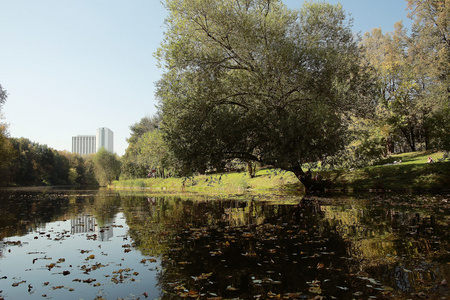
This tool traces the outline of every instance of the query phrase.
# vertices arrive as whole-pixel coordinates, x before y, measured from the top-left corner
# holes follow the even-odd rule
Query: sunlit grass
[[[320,177],[326,182],[325,186],[330,189],[361,190],[377,189],[392,190],[450,189],[450,161],[442,161],[445,153],[439,152],[434,153],[428,152],[414,152],[395,155],[381,161],[376,165],[354,170],[337,170],[320,172]],[[177,193],[220,194],[237,194],[252,191],[258,192],[271,191],[302,191],[303,187],[299,181],[292,172],[288,172],[277,169],[260,169],[254,178],[250,178],[248,172],[241,172],[219,173],[180,178],[152,178],[117,181],[113,182],[113,187],[119,189],[126,189],[145,190],[155,192]],[[428,155],[436,162],[431,164],[427,163]]]
[[[156,191],[160,191],[204,193],[228,193],[244,192],[250,190],[272,190],[301,189],[301,185],[293,173],[274,169],[264,169],[257,172],[255,178],[250,178],[248,172],[243,172],[221,173],[179,178],[169,178],[165,179],[159,178],[137,179],[129,180],[114,181],[112,186],[121,189],[140,189]]]

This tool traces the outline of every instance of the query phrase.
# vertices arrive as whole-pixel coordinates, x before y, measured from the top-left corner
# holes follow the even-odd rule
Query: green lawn
[[[414,152],[395,155],[381,161],[376,165],[354,170],[337,170],[319,172],[324,184],[330,189],[355,190],[366,191],[372,189],[395,190],[439,190],[450,189],[450,161],[443,161],[443,152],[432,153],[428,152]],[[292,172],[287,172],[276,169],[264,169],[258,171],[255,178],[250,178],[247,172],[239,172],[203,175],[186,178],[173,178],[163,179],[157,178],[117,181],[113,182],[113,188],[122,189],[136,189],[167,193],[184,193],[237,194],[249,191],[261,192],[278,190],[289,191],[300,191],[303,187]],[[428,156],[432,156],[435,163],[427,163]],[[393,163],[401,161],[401,163]]]
[[[412,152],[402,154],[394,155],[382,161],[376,165],[355,170],[341,170],[324,172],[323,175],[331,184],[331,188],[344,189],[364,190],[373,189],[396,190],[435,190],[450,189],[450,161],[443,161],[443,152],[432,153],[428,152]],[[428,156],[432,157],[435,163],[427,163]],[[396,164],[393,162],[401,162]]]

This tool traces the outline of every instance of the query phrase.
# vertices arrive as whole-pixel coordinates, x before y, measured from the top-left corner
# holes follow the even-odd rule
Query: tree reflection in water
[[[206,299],[235,298],[244,299],[267,298],[306,299],[322,296],[339,299],[381,297],[409,298],[414,297],[444,297],[449,291],[447,283],[450,279],[449,237],[450,204],[446,195],[420,196],[401,196],[393,194],[344,196],[335,198],[315,197],[304,199],[288,196],[268,198],[249,196],[228,199],[198,198],[182,199],[178,197],[96,191],[60,191],[31,193],[21,192],[0,193],[0,262],[11,257],[1,253],[14,246],[8,238],[36,232],[55,221],[80,220],[88,216],[95,225],[95,239],[100,239],[102,229],[107,247],[101,248],[89,246],[90,234],[78,235],[74,228],[71,239],[94,251],[80,256],[84,262],[73,264],[70,276],[79,277],[86,269],[78,270],[76,266],[85,264],[89,267],[98,261],[85,262],[86,257],[95,254],[96,260],[105,259],[103,273],[112,277],[117,268],[135,270],[130,272],[130,280],[111,285],[110,279],[101,275],[89,288],[79,292],[104,291],[115,298],[131,294],[145,296],[154,287],[139,283],[139,278],[153,278],[157,283],[152,295],[167,299],[194,298]],[[77,247],[72,254],[66,252],[67,260],[76,260],[81,251]],[[134,285],[126,289],[114,287],[127,282]],[[112,237],[113,227],[119,231],[125,235]],[[5,294],[19,289],[4,287]],[[40,232],[37,242],[45,243]],[[58,245],[71,241],[59,240]],[[115,256],[120,261],[109,261]],[[29,235],[30,243],[35,240]],[[44,274],[40,268],[35,271]],[[117,228],[119,222],[123,227]]]
[[[387,199],[372,196],[366,199],[333,199],[319,198],[300,201],[298,205],[288,205],[255,201],[216,200],[212,201],[184,201],[174,198],[141,199],[140,205],[136,206],[136,199],[130,199],[133,205],[126,205],[127,219],[137,221],[129,224],[136,244],[145,254],[162,256],[163,271],[159,275],[160,288],[168,293],[164,297],[173,298],[202,295],[212,297],[219,295],[226,298],[240,297],[245,299],[260,295],[279,295],[289,297],[327,295],[340,298],[400,295],[407,297],[414,293],[424,296],[431,293],[444,295],[446,290],[445,281],[449,278],[448,255],[448,206],[441,207],[441,202],[414,204],[417,199]]]

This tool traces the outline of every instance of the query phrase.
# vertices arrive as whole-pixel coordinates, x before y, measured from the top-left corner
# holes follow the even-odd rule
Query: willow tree
[[[164,72],[157,85],[160,102],[159,108],[162,116],[162,128],[166,140],[178,161],[188,170],[203,170],[209,167],[219,167],[231,159],[260,162],[293,172],[307,186],[307,181],[301,164],[323,160],[338,153],[348,142],[348,119],[363,107],[361,71],[358,43],[351,31],[351,24],[341,6],[324,3],[305,3],[301,10],[290,10],[279,0],[165,0],[165,6],[169,13],[166,20],[167,30],[163,41],[156,55]]]

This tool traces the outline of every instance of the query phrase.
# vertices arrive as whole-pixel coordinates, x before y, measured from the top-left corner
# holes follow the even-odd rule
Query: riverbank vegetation
[[[60,152],[24,139],[9,138],[6,126],[1,126],[0,151],[0,184],[20,185],[61,184],[108,184],[115,179],[120,178],[114,185],[146,187],[151,181],[153,187],[181,190],[207,190],[211,187],[235,190],[263,187],[275,189],[281,186],[304,187],[308,190],[330,188],[359,189],[379,188],[386,189],[422,188],[433,189],[446,183],[448,174],[441,163],[426,165],[403,162],[386,168],[385,164],[403,153],[422,151],[445,153],[450,152],[450,40],[449,13],[444,0],[408,1],[413,27],[405,28],[402,22],[395,23],[395,31],[384,33],[378,28],[359,36],[353,33],[351,20],[342,6],[321,2],[306,2],[301,9],[291,10],[278,0],[252,0],[241,6],[239,1],[190,1],[164,0],[168,14],[164,40],[155,54],[163,73],[156,85],[156,94],[159,100],[158,113],[152,117],[145,117],[131,127],[129,145],[123,158],[113,157],[80,157],[74,154]],[[324,179],[319,185],[310,172],[317,170]],[[0,108],[7,95],[0,85]],[[268,173],[255,172],[260,166],[270,166]]]
[[[444,158],[444,152],[430,152],[424,151],[399,154],[379,161],[376,165],[355,169],[339,169],[326,171],[317,169],[311,169],[311,176],[317,191],[392,191],[441,191],[450,189],[450,160]],[[259,169],[251,177],[248,171],[207,174],[181,178],[146,178],[114,181],[110,187],[121,190],[142,190],[159,193],[192,193],[237,194],[247,192],[270,192],[282,191],[303,192],[304,188],[293,173],[278,169]],[[428,163],[429,156],[433,158],[434,163]]]
[[[32,142],[24,138],[7,138],[3,136],[4,140],[8,143],[3,144],[7,150],[7,154],[1,165],[0,180],[0,186],[53,186],[57,185],[86,186],[92,186],[105,185],[118,178],[120,171],[120,162],[117,155],[109,153],[103,149],[94,155],[83,157],[77,154],[64,151],[58,151],[47,146]]]

